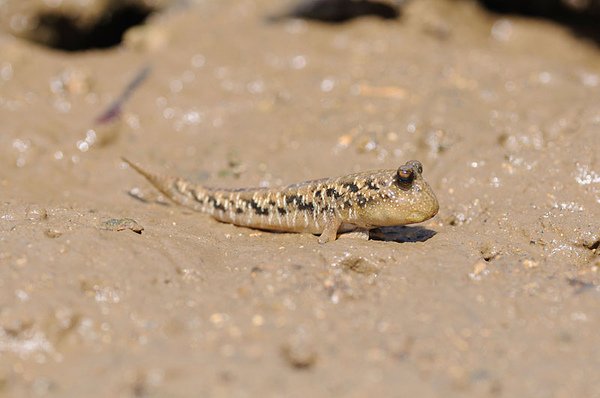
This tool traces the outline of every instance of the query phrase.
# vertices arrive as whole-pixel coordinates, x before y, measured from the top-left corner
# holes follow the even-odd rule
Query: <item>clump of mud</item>
[[[78,51],[96,48],[108,48],[119,44],[122,40],[124,34],[129,28],[143,23],[152,13],[165,8],[175,1],[171,0],[103,0],[89,1],[69,0],[54,2],[49,2],[40,0],[32,1],[7,0],[0,9],[0,29],[22,38],[53,48],[69,51]]]

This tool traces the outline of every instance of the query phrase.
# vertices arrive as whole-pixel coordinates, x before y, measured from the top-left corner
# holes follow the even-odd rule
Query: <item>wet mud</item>
[[[118,47],[73,53],[46,47],[4,28],[0,40],[0,396],[173,397],[202,396],[227,397],[383,396],[600,397],[600,314],[600,54],[596,45],[551,22],[489,12],[470,2],[415,1],[404,4],[397,19],[364,16],[338,24],[293,19],[267,20],[282,9],[280,2],[243,0],[234,2],[203,1],[162,5],[141,24],[126,30]],[[440,203],[439,215],[421,225],[374,230],[369,241],[343,237],[322,246],[309,234],[272,233],[233,226],[169,203],[121,160],[122,155],[157,169],[215,187],[273,186],[379,168],[395,168],[411,159],[419,159]]]

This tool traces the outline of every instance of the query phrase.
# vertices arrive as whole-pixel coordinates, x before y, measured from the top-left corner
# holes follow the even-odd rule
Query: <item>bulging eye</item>
[[[414,180],[414,170],[412,167],[408,167],[405,165],[399,168],[397,172],[398,183],[402,185],[410,185]]]
[[[422,164],[418,161],[416,160],[412,160],[408,162],[407,161],[406,165],[412,167],[415,171],[416,169],[417,173],[422,174],[423,170]]]

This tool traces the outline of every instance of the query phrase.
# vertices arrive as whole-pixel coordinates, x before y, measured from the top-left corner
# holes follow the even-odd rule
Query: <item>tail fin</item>
[[[189,189],[193,184],[180,178],[159,175],[148,171],[138,164],[123,157],[121,159],[133,169],[144,177],[157,189],[175,203],[191,208],[198,211],[204,211],[201,205],[194,197],[192,190]]]

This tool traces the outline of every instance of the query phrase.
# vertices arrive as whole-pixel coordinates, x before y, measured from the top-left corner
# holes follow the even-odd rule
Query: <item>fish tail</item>
[[[206,195],[205,189],[184,179],[152,173],[137,163],[123,157],[121,159],[134,170],[144,177],[158,190],[175,203],[181,205],[191,208],[198,211],[205,211],[202,198]]]

